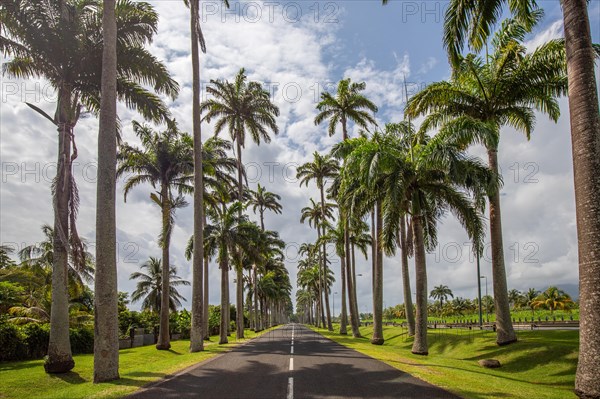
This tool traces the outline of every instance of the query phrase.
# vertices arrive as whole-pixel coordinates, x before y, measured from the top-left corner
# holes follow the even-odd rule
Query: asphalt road
[[[303,326],[290,324],[268,333],[228,353],[212,359],[177,376],[129,396],[136,399],[203,398],[209,399],[238,398],[260,399],[275,398],[280,399],[329,398],[373,398],[458,399],[459,397],[422,381],[381,362],[331,341]]]

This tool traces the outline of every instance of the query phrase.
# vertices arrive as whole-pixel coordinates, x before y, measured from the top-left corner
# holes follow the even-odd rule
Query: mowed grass
[[[518,331],[518,343],[507,346],[500,347],[495,344],[495,334],[490,331],[478,331],[472,332],[453,330],[441,330],[433,331],[428,335],[429,349],[429,356],[425,357],[411,354],[412,339],[406,337],[406,329],[391,327],[384,327],[385,344],[381,346],[371,345],[369,339],[372,334],[372,326],[359,329],[364,338],[354,339],[351,335],[343,336],[338,333],[311,327],[326,337],[360,352],[385,362],[430,383],[442,387],[463,397],[475,399],[494,398],[559,399],[576,398],[573,392],[579,342],[578,331]],[[503,364],[500,369],[485,369],[478,365],[478,359],[497,359]]]
[[[131,393],[145,385],[230,350],[234,347],[269,330],[262,331],[257,334],[252,331],[245,330],[246,340],[235,341],[235,336],[230,337],[230,343],[226,345],[217,345],[218,337],[212,337],[210,342],[205,341],[205,352],[189,353],[189,340],[172,341],[170,351],[157,351],[154,345],[120,350],[120,380],[99,384],[93,384],[93,354],[74,355],[75,367],[70,373],[53,375],[45,374],[43,367],[43,360],[38,360],[11,362],[0,362],[0,399],[66,398],[119,398]]]

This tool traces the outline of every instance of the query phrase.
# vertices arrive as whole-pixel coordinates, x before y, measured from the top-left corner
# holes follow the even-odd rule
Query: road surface
[[[422,381],[381,362],[331,341],[301,325],[289,324],[266,334],[248,343],[172,378],[131,395],[129,399],[154,399],[189,398],[210,399],[241,398],[256,399],[353,398],[360,399],[365,398],[458,399],[459,397]]]

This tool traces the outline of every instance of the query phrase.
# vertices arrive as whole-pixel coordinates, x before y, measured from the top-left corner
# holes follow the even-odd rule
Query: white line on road
[[[294,347],[292,344],[291,349],[291,354],[294,354]]]
[[[288,388],[287,399],[293,399],[294,395],[293,390],[293,377],[289,377],[288,382]]]
[[[292,371],[293,371],[294,367],[294,361],[293,357],[291,358],[290,359],[289,370]]]

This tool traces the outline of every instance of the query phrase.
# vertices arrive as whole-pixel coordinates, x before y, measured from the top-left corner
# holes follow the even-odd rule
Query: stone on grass
[[[478,363],[481,366],[485,368],[497,368],[501,367],[501,362],[495,359],[482,359],[484,360],[479,360]]]

